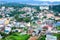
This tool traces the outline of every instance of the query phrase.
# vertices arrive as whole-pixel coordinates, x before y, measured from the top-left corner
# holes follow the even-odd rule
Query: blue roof
[[[60,22],[56,22],[58,23],[54,23],[55,26],[60,26]]]

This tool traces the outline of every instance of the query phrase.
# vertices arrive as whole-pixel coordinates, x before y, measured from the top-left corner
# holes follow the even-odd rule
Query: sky
[[[14,2],[25,1],[52,1],[50,2],[56,1],[60,1],[60,0],[0,0],[1,1],[9,1]]]
[[[24,3],[25,4],[25,3],[28,4],[29,3],[29,4],[37,4],[38,5],[39,4],[39,5],[42,4],[43,1],[49,1],[49,2],[45,2],[45,3],[43,3],[43,4],[50,4],[53,3],[53,4],[60,4],[60,0],[0,0],[0,1],[5,1],[5,2],[17,2],[17,3]],[[58,1],[58,3],[56,3]],[[52,2],[50,3],[50,2]],[[42,2],[41,1],[42,1]],[[55,2],[55,3],[54,3]]]
[[[45,5],[56,4],[54,5],[59,4],[60,4],[60,0],[4,0],[0,0],[1,3],[1,1],[6,2],[15,2],[19,3],[28,4],[40,5]],[[45,1],[46,1],[45,3],[44,1]],[[47,1],[49,1],[48,3]],[[42,2],[41,3],[41,1],[42,1]]]
[[[60,0],[34,0],[37,1],[60,1]]]

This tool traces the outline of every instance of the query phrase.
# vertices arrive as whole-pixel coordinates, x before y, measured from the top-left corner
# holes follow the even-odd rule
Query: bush
[[[20,33],[13,33],[12,35],[8,36],[1,40],[28,40],[28,39],[30,36],[26,34],[24,35],[20,35]]]
[[[46,36],[47,35],[43,35],[39,37],[38,40],[45,40]]]
[[[30,22],[31,21],[30,17],[27,17],[23,19],[25,22]]]
[[[0,19],[1,18],[4,16],[0,15]]]
[[[58,30],[60,30],[60,26],[59,26],[55,28]]]

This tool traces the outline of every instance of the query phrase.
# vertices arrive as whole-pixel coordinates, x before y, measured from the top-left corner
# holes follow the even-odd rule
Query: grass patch
[[[29,40],[27,39],[31,36],[26,34],[24,35],[20,35],[20,33],[13,33],[13,34],[8,36],[1,40]]]

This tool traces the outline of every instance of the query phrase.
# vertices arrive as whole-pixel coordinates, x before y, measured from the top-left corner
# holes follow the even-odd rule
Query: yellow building
[[[9,24],[10,20],[11,19],[5,18],[1,18],[0,21],[0,25],[4,25],[2,24],[6,25]]]
[[[11,19],[6,19],[4,23],[5,25],[9,24],[10,20]]]

